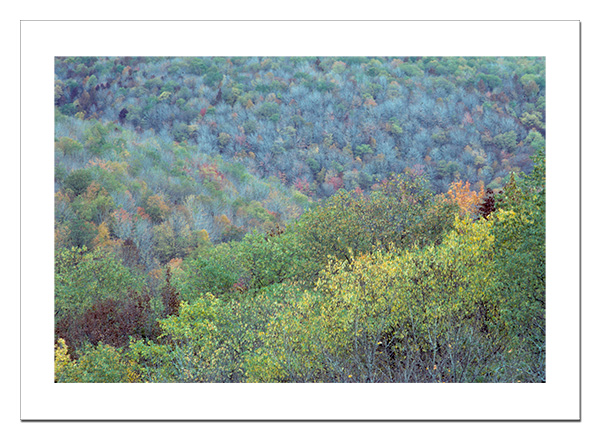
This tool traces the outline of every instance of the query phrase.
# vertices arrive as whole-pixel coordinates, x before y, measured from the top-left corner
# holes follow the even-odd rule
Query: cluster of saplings
[[[471,190],[469,185],[457,181],[448,193],[434,195],[427,179],[417,173],[400,174],[382,181],[370,192],[340,190],[292,221],[246,235],[242,239],[216,244],[204,239],[183,258],[175,258],[147,273],[124,261],[127,247],[108,239],[89,248],[58,248],[56,255],[56,332],[55,381],[63,382],[545,382],[545,180],[544,149],[539,148],[532,173],[513,176],[499,193]]]

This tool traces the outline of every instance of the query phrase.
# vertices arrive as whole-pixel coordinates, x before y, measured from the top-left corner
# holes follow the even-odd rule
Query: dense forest
[[[545,382],[545,60],[531,57],[214,57],[210,58],[62,57],[55,58],[55,382]]]

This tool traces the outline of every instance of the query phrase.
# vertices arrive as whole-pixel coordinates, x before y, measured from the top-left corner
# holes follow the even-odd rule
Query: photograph
[[[54,383],[537,383],[546,383],[546,56],[415,56],[399,51],[387,56],[143,56],[54,55]]]

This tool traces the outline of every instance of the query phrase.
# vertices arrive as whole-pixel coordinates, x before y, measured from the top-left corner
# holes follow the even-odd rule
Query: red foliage
[[[307,195],[311,195],[312,193],[310,190],[310,185],[307,179],[305,178],[296,178],[295,182],[294,183],[294,187],[299,191]]]
[[[166,284],[161,291],[162,299],[165,309],[165,315],[178,315],[179,311],[179,305],[180,303],[179,294],[176,290],[171,283],[171,267],[167,266],[166,280]]]
[[[112,213],[114,219],[118,222],[131,222],[132,218],[130,214],[124,209],[123,208],[119,208]]]
[[[472,117],[469,111],[466,111],[464,115],[463,120],[462,120],[464,124],[473,124],[474,122]]]
[[[124,300],[107,299],[96,302],[92,307],[76,318],[68,317],[56,323],[56,337],[65,339],[68,346],[77,349],[87,342],[96,345],[100,342],[116,347],[123,347],[128,345],[130,336],[140,338],[153,338],[159,333],[156,321],[152,315],[150,304],[150,296],[146,294],[129,293]]]
[[[331,185],[334,189],[334,191],[337,191],[344,186],[343,179],[339,176],[334,176],[329,178],[326,182],[327,184]]]
[[[500,102],[504,104],[508,103],[510,100],[504,91],[499,94],[492,94],[491,96],[491,100]]]
[[[425,170],[425,168],[423,164],[415,164],[410,168],[406,170],[408,175],[413,176],[420,176],[424,174]]]
[[[485,219],[487,219],[490,214],[496,210],[494,192],[489,188],[485,192],[485,197],[482,201],[477,207],[477,211],[479,215]]]
[[[247,291],[248,289],[247,283],[241,277],[237,282],[233,284],[232,289],[235,292],[239,293],[243,293]]]
[[[236,135],[234,140],[236,144],[242,146],[246,144],[246,141],[247,139],[245,135]]]
[[[287,184],[287,178],[286,174],[280,171],[279,170],[277,176],[279,179],[284,185]]]
[[[216,183],[221,190],[225,184],[226,180],[225,175],[219,171],[216,164],[202,163],[197,166],[199,178],[202,180],[207,180]]]
[[[507,160],[514,156],[513,154],[505,150],[501,150],[500,155],[501,160]]]

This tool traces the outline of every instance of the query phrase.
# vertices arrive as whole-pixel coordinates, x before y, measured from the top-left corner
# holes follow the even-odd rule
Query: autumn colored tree
[[[471,190],[471,186],[469,181],[464,182],[460,180],[451,184],[447,194],[449,201],[458,205],[460,211],[463,215],[472,216],[476,213],[478,207],[484,196],[484,189],[482,185],[478,191]]]
[[[486,220],[490,214],[496,210],[495,201],[495,197],[494,192],[491,188],[486,188],[485,196],[477,208],[478,215]]]
[[[98,234],[94,240],[93,240],[92,244],[94,248],[103,247],[108,247],[115,246],[117,243],[111,240],[109,228],[106,222],[102,222],[98,227]]]
[[[123,347],[127,345],[130,337],[154,339],[157,330],[155,321],[158,316],[158,312],[151,303],[151,297],[147,294],[141,294],[130,292],[117,299],[109,298],[95,302],[87,311],[74,320],[75,326],[70,328],[69,332],[65,334],[65,339],[70,341],[74,348],[80,348],[87,343],[97,346],[100,342],[116,347]],[[62,322],[56,328],[61,329]]]

